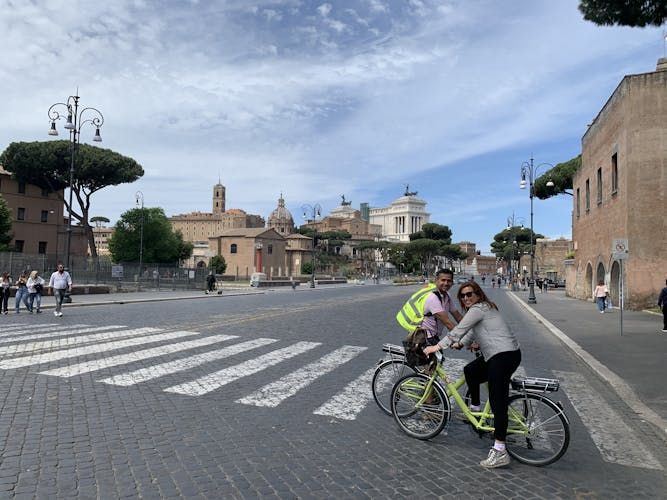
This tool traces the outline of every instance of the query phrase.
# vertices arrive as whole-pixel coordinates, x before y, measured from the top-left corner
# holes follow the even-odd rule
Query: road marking
[[[22,324],[22,325],[3,326],[3,330],[0,334],[0,339],[5,336],[13,335],[19,333],[35,333],[35,325]],[[57,323],[52,323],[50,324],[39,324],[37,328],[43,328],[53,326],[57,326]],[[69,325],[72,326],[86,326],[84,325]]]
[[[164,390],[167,392],[195,396],[206,394],[238,379],[258,372],[293,357],[319,346],[322,343],[310,342],[299,342],[291,346],[271,352],[240,364],[220,370],[186,383],[175,385]]]
[[[237,338],[237,336],[225,335],[215,335],[209,337],[152,348],[132,352],[86,362],[78,363],[55,369],[40,372],[40,374],[52,376],[66,377],[70,377],[115,366],[122,365],[151,358],[209,345]],[[197,335],[197,332],[187,332],[191,335]]]
[[[11,337],[0,338],[0,343],[5,343],[28,340],[41,339],[52,337],[66,336],[85,333],[101,332],[101,331],[122,329],[128,327],[119,325],[108,325],[110,326],[98,327],[89,327],[63,331],[56,331],[40,333],[35,334],[35,329],[30,330],[33,335],[18,335]],[[85,336],[80,336],[76,337],[70,337],[69,339],[76,342],[87,341]],[[92,341],[99,340],[92,337]],[[75,325],[84,327],[88,325]],[[2,349],[8,348],[10,347],[3,347]]]
[[[0,368],[7,369],[17,368],[50,362],[73,357],[103,352],[110,350],[175,339],[180,337],[193,335],[193,332],[172,332],[160,334],[154,334],[150,335],[151,332],[162,331],[161,329],[147,327],[144,328],[122,332],[125,337],[129,332],[133,335],[143,335],[138,337],[75,348],[64,349],[5,360],[0,362]]]
[[[123,386],[129,386],[144,382],[170,374],[191,369],[205,363],[221,359],[272,343],[277,342],[275,339],[263,338],[259,338],[253,340],[237,344],[217,350],[184,358],[177,360],[163,363],[156,365],[109,377],[98,381],[108,384]]]
[[[263,387],[249,395],[236,401],[240,403],[258,406],[273,407],[277,406],[283,401],[309,385],[318,378],[332,371],[341,365],[349,361],[367,349],[366,347],[352,346],[346,345],[313,362]]]
[[[560,380],[572,405],[589,432],[592,439],[605,461],[633,467],[662,470],[663,468],[658,461],[642,443],[631,427],[625,424],[621,416],[593,390],[584,377],[578,373],[554,371]]]
[[[315,410],[314,414],[333,417],[345,420],[355,420],[360,412],[364,409],[373,398],[371,387],[372,379],[376,366],[366,371],[360,376],[350,383],[341,391]]]

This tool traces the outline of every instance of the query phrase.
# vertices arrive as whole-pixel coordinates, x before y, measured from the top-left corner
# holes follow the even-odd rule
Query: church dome
[[[278,207],[273,210],[268,220],[268,228],[275,228],[279,233],[290,234],[294,231],[294,223],[293,218],[289,210],[285,206],[284,200],[281,193],[281,195],[278,201]]]

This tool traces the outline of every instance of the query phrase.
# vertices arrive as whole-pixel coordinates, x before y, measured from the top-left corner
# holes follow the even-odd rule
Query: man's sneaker
[[[58,317],[58,311],[54,311],[54,316]]]
[[[662,329],[662,333],[667,333],[667,329]]]
[[[480,462],[480,465],[487,468],[494,468],[506,466],[510,464],[510,456],[506,450],[501,451],[491,448],[488,457]]]
[[[58,316],[61,317],[63,316],[63,313],[62,312],[58,312]]]

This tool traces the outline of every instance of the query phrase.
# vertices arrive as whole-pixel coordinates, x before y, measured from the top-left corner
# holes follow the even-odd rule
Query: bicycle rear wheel
[[[407,365],[405,361],[401,359],[391,359],[385,361],[378,365],[374,373],[372,381],[372,391],[375,401],[382,411],[389,415],[391,414],[391,392],[396,381],[405,375],[414,373],[414,369]]]
[[[522,463],[537,466],[545,466],[558,460],[565,452],[569,444],[570,436],[569,422],[562,409],[554,402],[540,394],[527,393],[510,395],[508,413],[509,421],[506,445],[509,454]]]
[[[399,379],[394,386],[391,396],[391,408],[394,419],[401,430],[411,437],[424,440],[434,437],[440,433],[448,421],[451,412],[450,403],[443,389],[437,382],[427,389],[429,377],[423,374],[408,374]],[[424,403],[418,404],[422,398]]]

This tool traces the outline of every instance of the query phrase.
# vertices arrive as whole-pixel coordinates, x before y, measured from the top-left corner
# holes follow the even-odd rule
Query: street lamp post
[[[308,222],[313,221],[312,244],[311,276],[310,288],[315,288],[315,253],[316,235],[317,227],[315,223],[317,219],[321,217],[321,206],[317,203],[313,205],[302,205],[303,217]]]
[[[75,159],[81,128],[84,124],[89,124],[95,128],[95,134],[92,140],[95,142],[101,142],[100,128],[104,122],[104,118],[101,112],[95,108],[87,107],[79,110],[79,95],[68,97],[66,102],[61,102],[53,104],[48,111],[48,115],[51,125],[48,135],[53,136],[58,136],[58,132],[56,128],[56,121],[66,116],[66,121],[64,128],[70,131],[71,151],[69,186],[68,219],[67,230],[66,253],[65,263],[68,270],[70,269],[71,249],[72,217],[72,210],[75,164]],[[92,118],[88,118],[84,119],[84,114],[89,115],[93,113]],[[66,111],[66,115],[60,113]]]
[[[142,191],[136,191],[135,196],[137,207],[140,203],[141,212],[140,217],[140,241],[139,264],[138,280],[137,284],[138,290],[140,290],[140,286],[142,274],[143,260],[143,242],[144,220],[144,197]]]
[[[533,210],[534,182],[537,177],[536,175],[539,168],[545,166],[553,167],[553,165],[549,163],[543,163],[534,167],[532,155],[529,162],[524,162],[521,167],[521,179],[520,188],[525,189],[527,184],[526,180],[526,176],[528,176],[529,193],[530,201],[530,267],[529,295],[528,302],[531,303],[536,303],[536,299],[534,287],[534,248],[533,239],[534,235],[533,230]],[[550,180],[545,184],[549,187],[553,187],[554,183]]]

